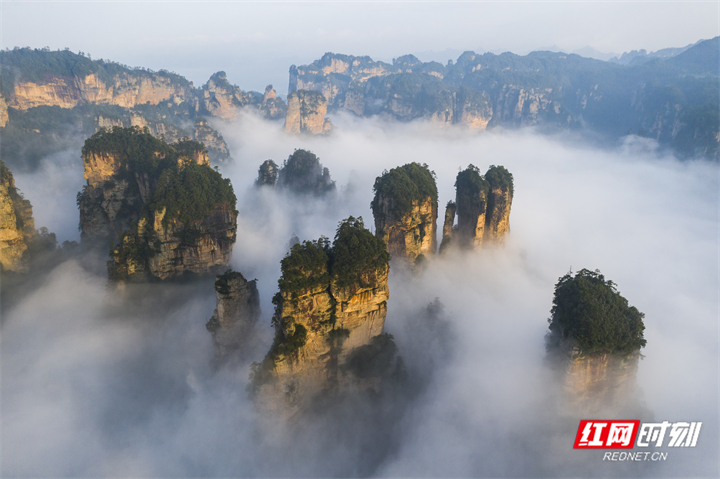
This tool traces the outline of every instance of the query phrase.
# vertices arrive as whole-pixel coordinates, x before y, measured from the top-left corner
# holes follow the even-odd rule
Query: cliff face
[[[109,132],[103,130],[87,141],[83,153],[87,184],[78,197],[82,241],[102,247],[112,242],[110,276],[117,280],[156,278],[165,279],[187,273],[206,274],[229,264],[237,229],[235,199],[231,185],[209,166],[208,155],[201,143],[185,141],[171,146],[138,129],[116,128]],[[128,155],[126,151],[134,151],[135,155]]]
[[[293,414],[322,392],[336,393],[341,390],[379,387],[379,376],[357,374],[348,360],[360,349],[374,343],[383,330],[389,296],[388,281],[388,258],[381,244],[360,224],[350,217],[350,234],[376,251],[347,271],[341,263],[342,250],[350,243],[346,243],[348,228],[339,232],[332,249],[323,240],[295,245],[289,256],[283,262],[283,277],[280,281],[280,291],[273,300],[276,306],[273,322],[276,329],[276,340],[262,364],[254,364],[252,381],[257,395],[257,404],[263,409],[281,414]],[[296,261],[304,255],[315,258],[316,264],[308,269],[306,260]]]
[[[0,160],[0,265],[4,271],[25,272],[28,268],[28,261],[24,256],[30,242],[36,235],[34,220],[32,213],[32,207],[29,200],[24,199],[21,194],[17,191],[12,173],[5,166]]]
[[[72,108],[80,104],[107,104],[130,108],[148,103],[154,106],[173,97],[186,100],[192,93],[192,88],[174,83],[171,78],[156,74],[143,72],[143,74],[120,73],[115,75],[107,83],[94,73],[84,76],[65,77],[51,76],[41,83],[31,82],[16,82],[8,106],[20,110],[25,110],[39,106],[58,106],[62,108]]]
[[[0,93],[0,127],[4,127],[7,124],[8,120],[8,107],[6,99]]]
[[[585,411],[600,411],[613,405],[619,405],[628,400],[636,389],[636,379],[640,353],[628,355],[621,355],[602,353],[585,356],[575,350],[565,363],[564,391],[571,407]]]
[[[219,205],[203,219],[184,224],[174,218],[165,226],[163,220],[167,210],[154,211],[147,217],[140,218],[136,231],[126,231],[120,234],[118,245],[111,251],[111,278],[121,280],[143,280],[152,277],[162,280],[188,273],[192,273],[200,275],[214,272],[228,265],[231,259],[232,247],[236,239],[237,223],[237,214],[227,205]]]
[[[385,243],[392,258],[409,262],[412,266],[420,255],[433,256],[437,248],[436,240],[438,208],[437,199],[437,190],[434,177],[425,165],[412,163],[391,170],[376,179],[374,187],[375,192],[372,207],[377,237]]]
[[[461,247],[473,247],[485,245],[502,243],[509,232],[509,219],[513,195],[513,177],[503,166],[491,166],[483,178],[477,168],[470,164],[469,168],[459,173],[456,182],[456,199],[454,203],[449,203],[446,210],[441,250],[445,250],[452,242]],[[456,211],[458,220],[457,225],[453,227]]]
[[[206,326],[211,334],[217,357],[221,359],[236,351],[241,352],[242,348],[252,338],[254,329],[260,315],[260,303],[256,280],[248,281],[238,272],[229,271],[216,277],[215,286],[217,307]]]
[[[255,182],[255,186],[259,187],[264,186],[275,187],[278,179],[278,169],[277,165],[273,160],[269,159],[262,163],[259,169],[258,173],[258,177]]]
[[[386,243],[391,257],[406,260],[413,264],[419,255],[432,256],[437,249],[436,238],[437,202],[429,197],[422,201],[413,201],[410,210],[398,217],[393,212],[393,203],[391,198],[379,198],[380,212],[375,218],[376,235]]]
[[[285,128],[288,133],[298,133],[320,134],[329,132],[330,128],[330,122],[325,117],[327,110],[327,103],[325,98],[321,93],[307,90],[299,90],[292,93],[288,96],[288,103],[285,124]]]

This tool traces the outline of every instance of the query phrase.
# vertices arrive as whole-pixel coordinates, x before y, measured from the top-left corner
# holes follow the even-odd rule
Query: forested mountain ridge
[[[187,137],[203,142],[208,149],[212,162],[220,163],[230,159],[230,154],[222,136],[208,125],[206,118],[215,117],[232,121],[243,108],[254,109],[267,118],[281,118],[285,116],[285,105],[269,85],[265,93],[245,92],[228,82],[224,72],[217,72],[200,88],[195,88],[191,82],[177,74],[162,70],[158,72],[139,68],[132,68],[110,61],[98,60],[66,50],[57,51],[18,48],[0,52],[0,155],[18,170],[33,170],[44,156],[64,149],[79,149],[84,139],[103,127],[147,126],[154,135],[172,142]]]
[[[566,129],[586,131],[612,142],[629,133],[653,138],[675,150],[681,157],[700,156],[717,159],[720,126],[719,77],[720,37],[698,43],[680,54],[664,60],[659,58],[629,66],[585,58],[573,54],[534,52],[522,57],[509,52],[501,54],[465,52],[455,62],[450,61],[445,65],[435,62],[424,63],[411,54],[393,60],[392,64],[374,61],[370,58],[328,53],[310,65],[290,67],[289,92],[299,89],[322,91],[328,101],[328,112],[347,110],[361,116],[386,115],[399,120],[408,121],[421,118],[444,124],[458,124],[477,129],[500,127],[511,128],[534,125],[543,131],[556,131]]]

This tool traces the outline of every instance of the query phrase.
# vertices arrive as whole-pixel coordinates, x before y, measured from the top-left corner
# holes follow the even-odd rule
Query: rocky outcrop
[[[268,85],[265,90],[262,102],[260,109],[265,118],[273,120],[285,118],[287,110],[287,105],[282,99],[277,97],[276,91],[273,89],[272,85]]]
[[[443,232],[443,241],[440,248],[443,252],[452,243],[465,248],[485,245],[502,243],[509,232],[509,219],[513,195],[513,176],[502,166],[491,166],[483,177],[475,166],[470,165],[467,169],[459,173],[456,180],[456,200],[447,204]],[[453,225],[456,212],[458,220],[457,225]]]
[[[136,229],[121,233],[117,245],[111,251],[111,264],[109,268],[111,279],[119,281],[129,280],[142,281],[152,278],[163,280],[189,273],[200,275],[213,273],[227,266],[231,260],[232,247],[236,239],[237,223],[237,212],[228,205],[223,204],[217,206],[202,219],[183,223],[177,219],[170,220],[167,225],[162,224],[167,210],[154,211],[139,219]]]
[[[0,127],[4,127],[7,124],[8,120],[8,107],[6,99],[0,93]]]
[[[282,167],[278,171],[278,180],[277,184],[280,189],[299,195],[306,195],[310,194],[320,197],[336,193],[336,184],[331,178],[328,168],[324,167],[320,162],[318,157],[310,151],[302,149],[297,149],[284,161]]]
[[[262,163],[259,169],[258,173],[258,177],[255,182],[255,187],[260,187],[264,186],[275,187],[277,182],[278,176],[278,169],[277,165],[273,160],[269,159]]]
[[[546,341],[547,359],[557,373],[566,409],[587,414],[611,410],[620,410],[635,400],[636,377],[641,348],[645,346],[643,314],[629,304],[627,300],[618,293],[615,283],[606,280],[600,272],[582,269],[573,276],[571,272],[559,279],[556,285]]]
[[[25,110],[39,106],[58,106],[62,108],[70,108],[84,104],[108,104],[129,108],[145,104],[156,105],[163,101],[177,98],[182,101],[192,95],[192,85],[175,83],[172,78],[154,72],[122,72],[104,80],[97,74],[79,75],[71,77],[48,76],[42,82],[26,81],[15,82],[8,106],[20,110]]]
[[[29,200],[25,199],[16,188],[14,177],[1,160],[0,162],[0,269],[5,271],[24,272],[28,271],[28,259],[26,253],[31,242],[37,234],[32,213],[32,206]]]
[[[260,315],[260,300],[255,280],[247,281],[240,272],[228,271],[216,277],[215,286],[217,306],[211,318],[205,326],[211,334],[217,358],[222,359],[235,352],[240,353],[245,345],[252,340],[255,327]]]
[[[170,145],[137,128],[115,128],[110,131],[103,130],[86,141],[83,152],[87,184],[78,196],[82,242],[103,248],[112,241],[110,272],[111,279],[122,281],[128,280],[165,279],[187,273],[206,274],[224,267],[229,263],[237,229],[235,199],[231,184],[210,167],[207,153],[202,144],[189,140]]]
[[[292,93],[288,96],[287,112],[285,122],[285,130],[289,133],[299,134],[300,133],[319,134],[328,133],[331,127],[329,120],[325,118],[327,111],[327,103],[325,97],[319,92],[307,90],[299,90]]]
[[[204,118],[200,118],[195,121],[193,139],[204,144],[208,152],[208,156],[218,163],[229,163],[232,159],[227,145],[221,134],[212,128]]]
[[[436,239],[438,207],[437,200],[437,190],[433,173],[428,170],[427,165],[412,163],[391,170],[375,180],[375,195],[372,206],[377,237],[385,243],[392,258],[414,264],[419,256],[433,256],[437,248]]]
[[[575,410],[589,411],[600,411],[612,406],[618,406],[627,401],[636,392],[637,384],[636,380],[640,356],[639,352],[627,355],[599,353],[584,356],[576,347],[566,359],[563,365],[564,373],[563,387],[565,396],[568,402],[568,407]]]
[[[392,365],[388,363],[372,371],[362,368],[370,366],[362,358],[369,346],[384,349],[388,338],[382,336],[389,295],[388,282],[388,257],[383,244],[364,228],[362,221],[351,218],[341,223],[332,246],[324,239],[296,244],[282,263],[282,277],[279,282],[280,290],[273,300],[276,306],[273,322],[276,329],[276,339],[264,362],[253,364],[252,385],[259,407],[280,414],[291,414],[301,409],[320,393],[335,393],[341,390],[379,388],[379,377]],[[347,248],[358,242],[366,247],[360,250]]]
[[[225,72],[221,71],[214,74],[202,88],[203,95],[202,100],[205,109],[214,116],[227,120],[235,120],[243,107],[254,103],[258,103],[259,98],[251,92],[244,92],[236,86],[230,84],[227,79]]]

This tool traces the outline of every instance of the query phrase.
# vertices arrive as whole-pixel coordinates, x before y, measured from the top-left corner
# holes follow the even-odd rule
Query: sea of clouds
[[[475,132],[420,123],[401,124],[336,115],[334,132],[326,137],[286,136],[281,126],[247,114],[234,123],[216,123],[236,160],[219,171],[231,179],[238,198],[238,237],[231,266],[250,279],[257,278],[262,310],[258,343],[252,346],[251,360],[261,360],[272,340],[271,302],[290,239],[332,238],[339,221],[351,215],[364,217],[366,227],[374,229],[370,207],[374,180],[382,171],[410,162],[426,163],[437,174],[441,230],[445,202],[454,198],[455,175],[471,163],[485,171],[489,165],[504,165],[515,177],[510,234],[504,246],[432,258],[419,276],[392,269],[385,331],[394,335],[409,372],[419,385],[414,391],[380,399],[351,398],[332,411],[284,425],[258,417],[246,391],[250,363],[214,368],[212,342],[204,326],[216,305],[211,278],[195,283],[131,287],[123,297],[108,289],[102,267],[106,258],[73,258],[58,266],[2,314],[2,476],[148,476],[181,477],[236,476],[529,477],[552,476],[718,476],[718,164],[700,160],[681,162],[649,140],[629,137],[612,148],[598,149],[571,135],[541,136],[532,130]],[[572,451],[578,418],[565,416],[556,400],[558,386],[544,362],[544,341],[555,282],[566,272],[598,268],[645,317],[647,346],[639,365],[638,384],[648,420],[704,421],[697,449],[671,450],[663,463],[603,463],[601,451]],[[47,159],[39,173],[16,176],[16,183],[33,205],[37,224],[56,232],[59,240],[78,240],[75,196],[84,183],[79,152],[66,152]],[[252,188],[259,165],[268,158],[280,164],[298,147],[314,151],[337,183],[339,193],[332,199],[296,198],[273,190]],[[437,330],[423,329],[424,307],[437,297],[443,305],[442,321],[449,331],[439,348],[427,348]]]

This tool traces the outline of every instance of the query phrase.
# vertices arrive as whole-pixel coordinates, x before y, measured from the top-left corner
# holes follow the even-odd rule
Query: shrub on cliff
[[[437,189],[434,172],[430,171],[427,164],[421,165],[414,162],[383,172],[382,176],[376,178],[373,188],[375,195],[371,205],[373,213],[376,218],[382,213],[382,200],[390,200],[392,204],[391,211],[393,215],[400,217],[411,210],[414,201],[420,202],[430,198],[433,204],[437,205]]]
[[[469,193],[470,197],[475,198],[485,196],[483,193],[487,193],[490,187],[490,183],[480,174],[480,170],[471,163],[468,168],[458,173],[455,184],[456,190]]]
[[[606,280],[600,272],[581,269],[574,277],[569,273],[559,279],[556,285],[549,327],[552,333],[563,339],[574,339],[583,353],[605,352],[614,353],[631,353],[645,346],[646,342],[643,336],[644,327],[643,320],[644,314],[628,304],[627,299],[620,295],[612,281]]]
[[[366,286],[363,282],[363,274],[380,270],[384,270],[388,263],[390,258],[383,241],[377,238],[368,230],[364,226],[363,219],[351,217],[341,222],[338,228],[330,254],[330,269],[332,277],[338,287]]]
[[[507,169],[502,166],[491,165],[485,175],[485,179],[489,182],[491,188],[496,188],[498,187],[508,189],[512,198],[513,194],[513,176]]]
[[[322,237],[316,241],[306,241],[294,245],[281,263],[282,276],[278,282],[281,293],[296,295],[305,289],[321,286],[329,287],[331,280],[340,288],[364,286],[362,277],[387,267],[389,259],[384,243],[365,228],[362,218],[350,217],[340,223],[331,246],[327,238]]]

